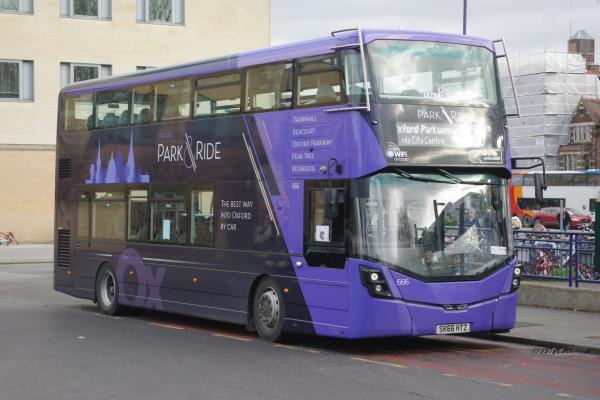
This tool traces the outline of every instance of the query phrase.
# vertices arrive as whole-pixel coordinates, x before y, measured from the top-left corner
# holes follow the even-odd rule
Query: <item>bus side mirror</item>
[[[543,201],[543,177],[539,174],[535,174],[533,175],[534,179],[535,199],[540,205]]]
[[[328,218],[333,219],[338,217],[339,212],[338,189],[334,188],[325,188],[325,217]]]

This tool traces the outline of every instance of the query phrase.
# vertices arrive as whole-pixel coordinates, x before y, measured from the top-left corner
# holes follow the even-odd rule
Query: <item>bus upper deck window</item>
[[[195,96],[194,113],[194,117],[200,118],[214,116],[223,116],[241,113],[241,85],[240,74],[231,74],[212,77],[202,78],[196,81],[197,90]]]
[[[155,122],[188,118],[190,114],[190,98],[191,84],[189,80],[179,80],[160,83],[156,85],[155,107],[154,118]]]
[[[342,101],[341,78],[336,57],[321,58],[316,59],[301,60],[299,61],[296,103],[300,106],[339,103]]]
[[[96,103],[96,128],[107,128],[128,125],[130,120],[129,101],[129,91],[118,90],[120,91],[116,91],[102,92],[97,94]]]
[[[289,108],[292,106],[292,91],[293,63],[282,63],[260,66],[246,71],[246,88],[244,110],[249,111],[275,110]]]
[[[359,51],[355,49],[347,50],[342,52],[344,76],[345,90],[348,101],[348,103],[358,105],[366,103],[366,95],[361,56]]]
[[[65,99],[65,112],[64,129],[66,132],[87,130],[93,128],[94,124],[94,93],[87,93],[68,97]]]
[[[133,88],[131,93],[132,99],[131,122],[134,124],[147,124],[151,122],[150,118],[152,110],[153,90],[152,86],[148,85]]]

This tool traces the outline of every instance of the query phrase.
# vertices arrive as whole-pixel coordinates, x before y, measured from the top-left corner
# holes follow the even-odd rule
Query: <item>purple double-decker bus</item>
[[[103,313],[112,315],[128,308],[154,309],[246,325],[266,340],[277,340],[284,333],[307,333],[344,338],[507,331],[514,326],[520,270],[516,268],[511,241],[507,181],[511,173],[494,42],[469,36],[388,30],[351,30],[335,32],[329,37],[213,59],[73,84],[60,92],[57,141],[55,290],[96,302]]]

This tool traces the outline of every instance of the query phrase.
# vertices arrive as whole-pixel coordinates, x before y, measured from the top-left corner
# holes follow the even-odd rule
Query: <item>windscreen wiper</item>
[[[456,176],[443,169],[437,169],[438,172],[443,176],[449,179],[455,183],[462,184],[466,183],[465,182]]]
[[[445,183],[445,184],[449,183],[448,181],[432,179],[433,178],[428,178],[418,177],[411,174],[403,170],[397,170],[396,173],[402,177],[408,179],[416,181],[434,183]]]
[[[451,173],[444,169],[440,169],[438,168],[437,170],[440,174],[441,175],[449,179],[455,183],[460,184],[482,185],[499,185],[496,183],[487,182],[473,181],[467,181],[463,180],[455,175],[451,174]]]

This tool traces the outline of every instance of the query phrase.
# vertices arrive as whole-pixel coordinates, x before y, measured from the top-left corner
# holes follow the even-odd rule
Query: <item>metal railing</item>
[[[524,277],[531,277],[539,279],[568,281],[570,286],[578,287],[580,283],[600,283],[600,269],[595,267],[595,237],[593,232],[549,230],[541,231],[520,229],[513,232],[513,239],[519,264],[521,265]]]

